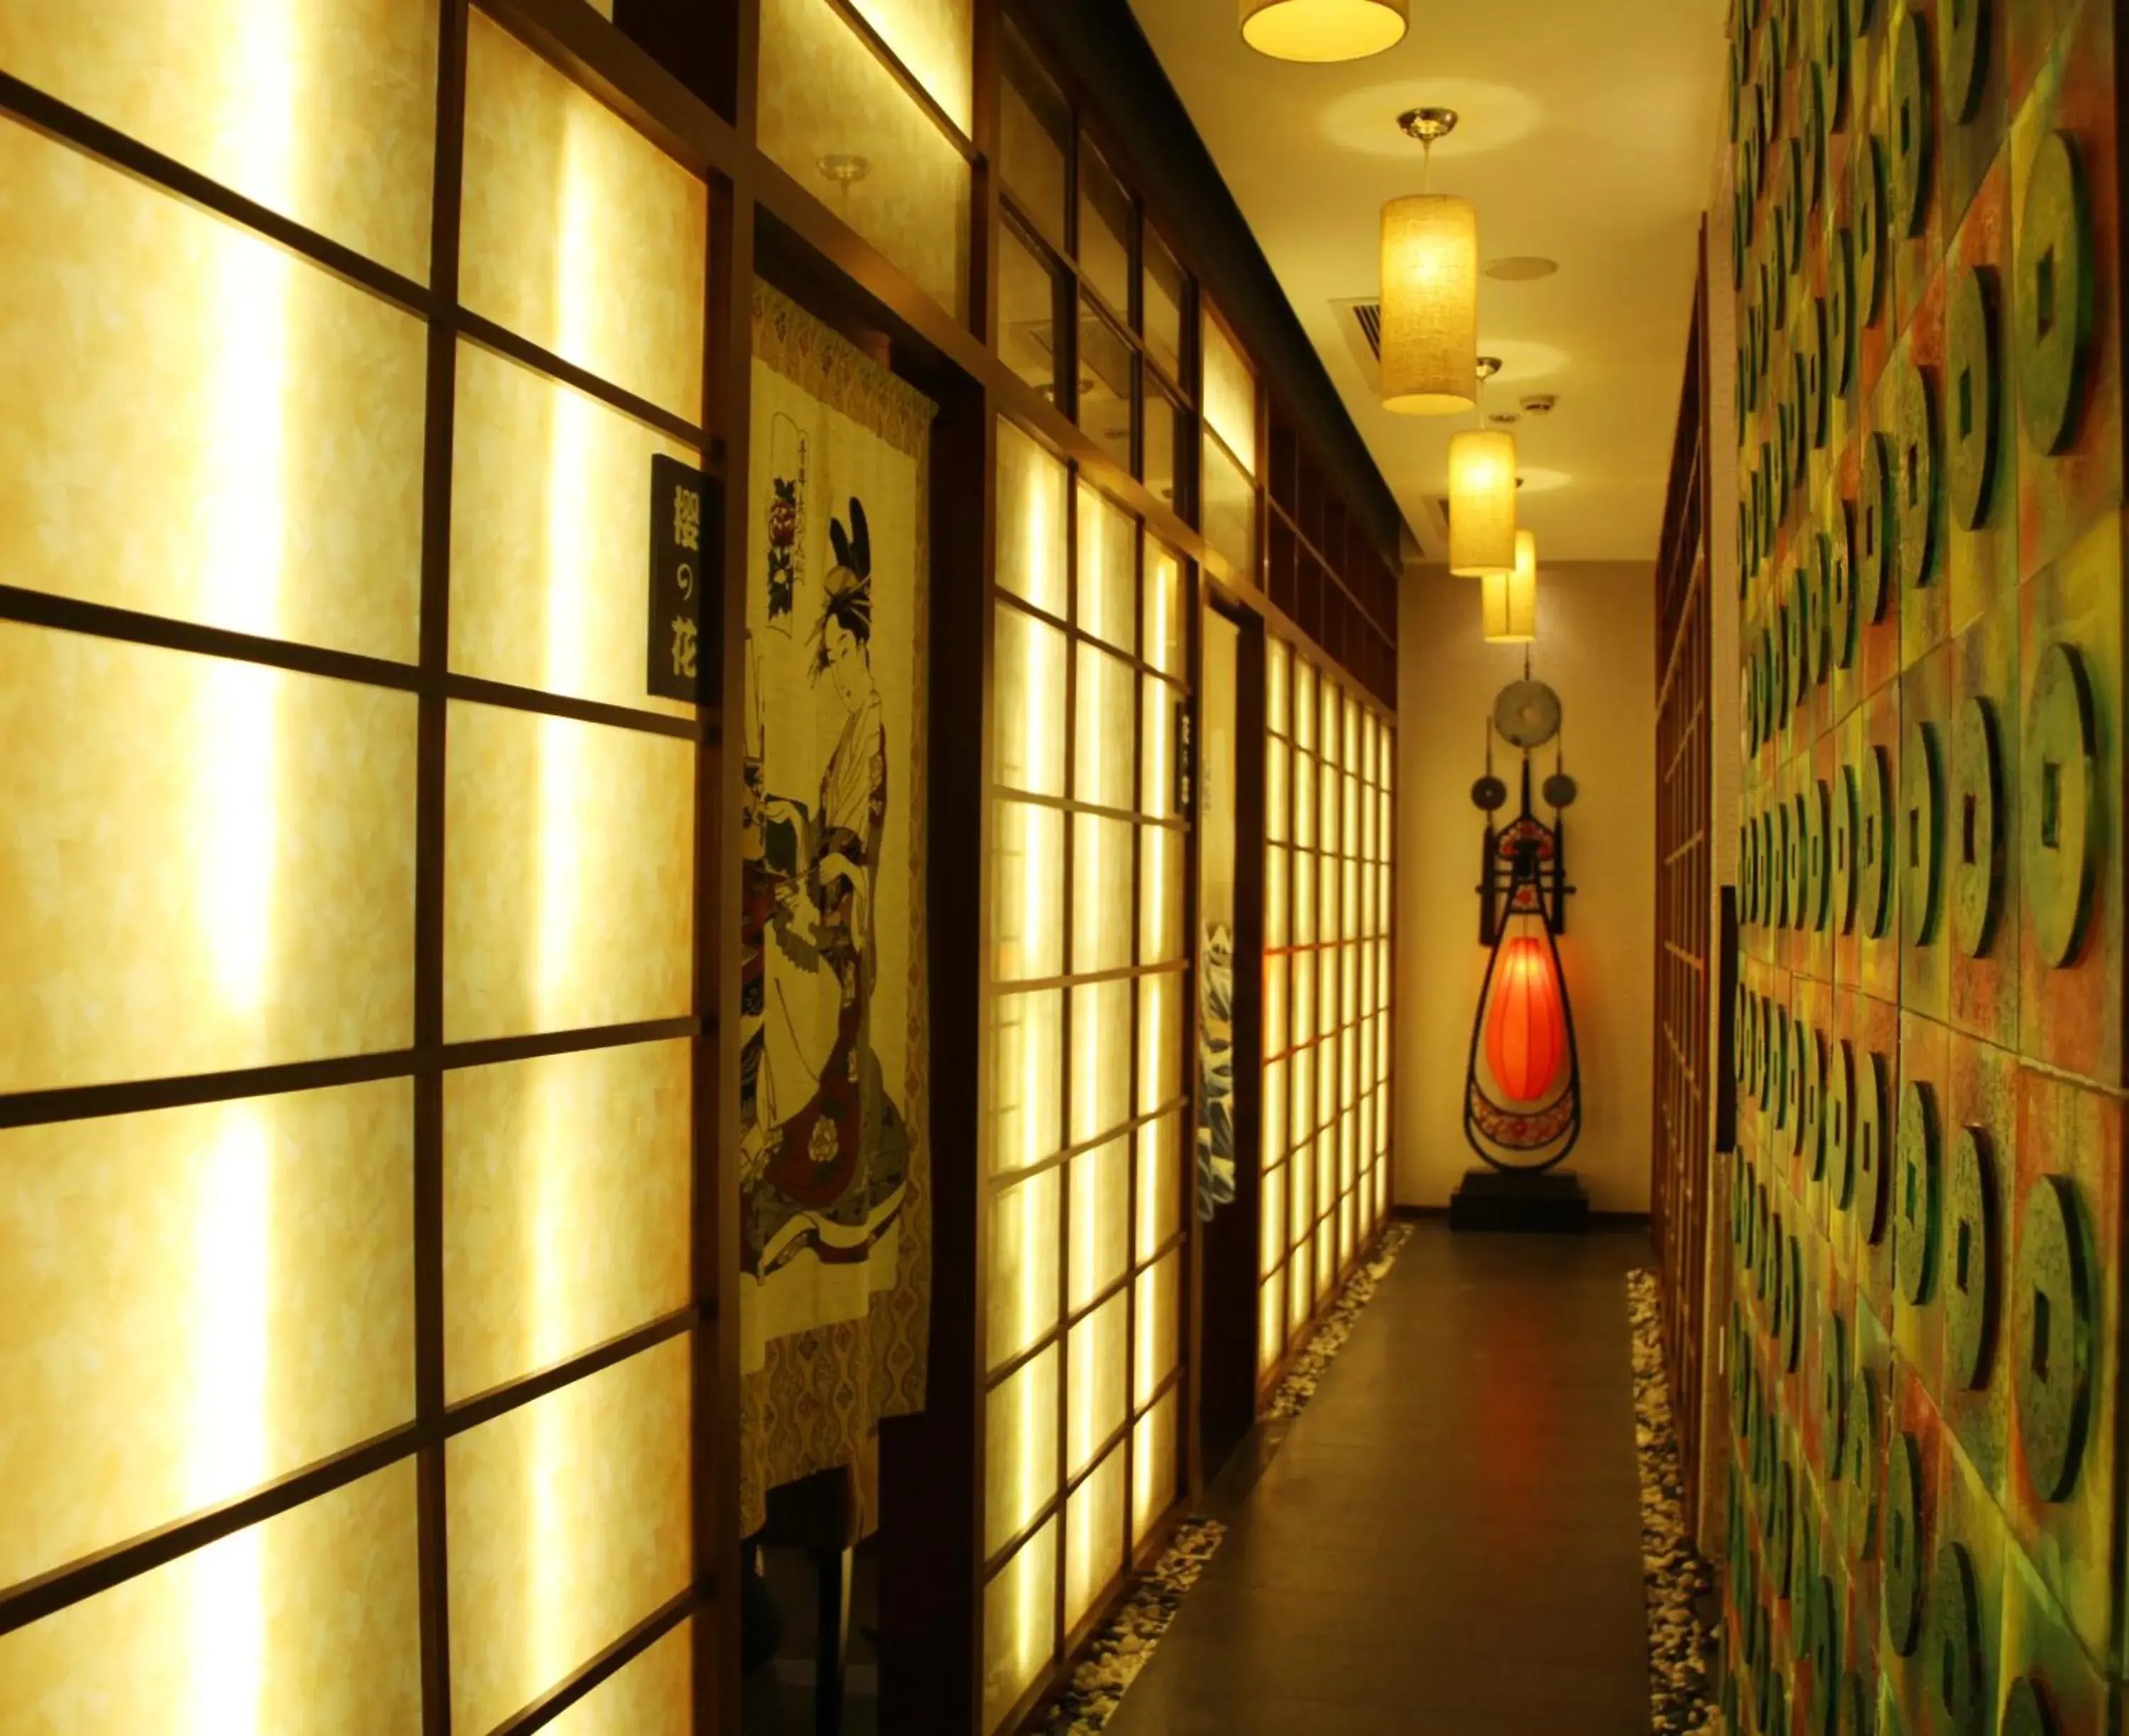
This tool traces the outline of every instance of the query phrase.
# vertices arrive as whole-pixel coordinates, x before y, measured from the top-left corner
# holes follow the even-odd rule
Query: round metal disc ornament
[[[2036,1491],[2045,1502],[2067,1499],[2077,1481],[2089,1423],[2097,1326],[2093,1251],[2076,1182],[2065,1176],[2041,1176],[2027,1192],[2017,1234],[2016,1306],[2012,1343],[2021,1347],[2012,1363],[2017,1414],[2024,1459]]]
[[[1822,1437],[1829,1481],[1839,1481],[1844,1469],[1846,1449],[1846,1430],[1850,1381],[1847,1331],[1845,1318],[1838,1309],[1827,1309],[1822,1347],[1820,1373]]]
[[[1865,1241],[1872,1246],[1882,1242],[1886,1225],[1888,1099],[1888,1066],[1884,1056],[1873,1050],[1856,1069],[1854,1137],[1856,1149],[1856,1199],[1860,1212],[1860,1228]]]
[[[2101,828],[2097,808],[2096,708],[2083,660],[2075,648],[2059,641],[2050,644],[2040,656],[2029,708],[2022,761],[2022,867],[2026,902],[2043,961],[2056,968],[2071,963],[2083,947],[2094,901]]]
[[[1836,1208],[1845,1211],[1853,1205],[1856,1185],[1855,1128],[1855,1056],[1852,1043],[1844,1037],[1836,1040],[1829,1048],[1824,1123],[1827,1163]]]
[[[1936,508],[1941,439],[1936,399],[1929,375],[1908,355],[1897,376],[1897,412],[1899,431],[1893,481],[1898,517],[1896,546],[1902,586],[1910,594],[1932,583],[1937,562]]]
[[[1885,1508],[1883,1592],[1885,1630],[1897,1653],[1903,1657],[1913,1656],[1921,1638],[1925,1558],[1923,1529],[1923,1481],[1919,1443],[1912,1433],[1903,1431],[1893,1441],[1888,1456]]]
[[[1898,1199],[1895,1235],[1895,1266],[1903,1299],[1918,1308],[1931,1300],[1936,1284],[1941,1218],[1941,1133],[1935,1089],[1926,1081],[1910,1080],[1903,1090],[1898,1132],[1898,1171],[1894,1183]]]
[[[1894,45],[1892,125],[1891,218],[1894,234],[1902,240],[1921,235],[1925,225],[1935,150],[1935,69],[1927,21],[1917,11],[1903,10]]]
[[[1808,110],[1801,139],[1804,156],[1804,187],[1807,211],[1816,213],[1823,198],[1827,161],[1831,149],[1829,103],[1822,73],[1817,67],[1810,68],[1806,83]]]
[[[2020,1677],[2008,1690],[1998,1736],[2061,1736],[2061,1726],[2055,1713],[2052,1695],[2036,1672]]]
[[[1852,14],[1855,33],[1859,36],[1866,36],[1876,25],[1879,7],[1888,0],[1853,0]]]
[[[1561,722],[1561,704],[1556,692],[1545,683],[1531,679],[1510,684],[1498,697],[1493,713],[1494,726],[1505,741],[1517,747],[1529,749],[1541,746],[1556,736]]]
[[[1948,6],[1939,8],[1941,19],[1948,13],[1944,45],[1945,106],[1947,119],[1961,125],[1970,122],[1978,115],[1986,82],[1989,48],[1992,0],[1949,0]]]
[[[1945,818],[1944,775],[1938,727],[1925,719],[1910,723],[1901,762],[1903,789],[1901,807],[1904,819],[1903,903],[1908,941],[1917,947],[1931,945],[1937,937],[1942,897]]]
[[[1858,596],[1855,579],[1855,517],[1853,503],[1844,495],[1836,495],[1828,505],[1825,557],[1830,577],[1831,606],[1829,627],[1832,660],[1839,669],[1852,668],[1859,638]]]
[[[1879,1456],[1881,1426],[1877,1380],[1858,1356],[1848,1417],[1849,1479],[1852,1493],[1847,1505],[1846,1538],[1850,1560],[1860,1563],[1874,1559],[1878,1547],[1880,1496]]]
[[[1546,804],[1557,810],[1572,806],[1577,797],[1579,789],[1574,779],[1565,773],[1557,771],[1545,779],[1541,789],[1541,794]]]
[[[1774,839],[1775,900],[1771,924],[1777,928],[1786,928],[1791,925],[1792,891],[1793,887],[1794,853],[1791,844],[1790,810],[1786,804],[1778,804],[1774,814]]]
[[[2041,138],[2031,169],[2018,231],[2016,346],[2020,382],[2019,401],[2028,438],[2045,455],[2066,451],[2074,438],[2092,340],[2094,266],[2087,184],[2073,141],[2063,132],[2050,131]]]
[[[1875,132],[1864,135],[1857,156],[1854,208],[1855,245],[1855,287],[1858,327],[1874,326],[1884,308],[1887,228],[1885,173],[1883,147]]]
[[[1875,1736],[1878,1695],[1878,1674],[1874,1667],[1868,1676],[1853,1669],[1847,1673],[1842,1695],[1842,1724],[1840,1736]]]
[[[1769,1542],[1771,1552],[1769,1565],[1774,1595],[1777,1601],[1786,1600],[1790,1595],[1794,1567],[1793,1521],[1795,1495],[1793,1466],[1785,1461],[1778,1467]]]
[[[1826,99],[1826,117],[1830,128],[1838,130],[1846,118],[1850,55],[1850,0],[1821,0],[1817,10],[1814,60]]]
[[[1809,925],[1812,894],[1811,870],[1810,807],[1801,790],[1791,799],[1790,867],[1791,897],[1790,926],[1801,931]]]
[[[2007,858],[1999,735],[1993,703],[1984,694],[1969,694],[1961,705],[1953,734],[1950,803],[1955,834],[1950,875],[1953,938],[1963,956],[1978,959],[1988,956],[1993,946],[2002,905]]]
[[[1827,1148],[1824,1135],[1824,1112],[1829,1049],[1824,1033],[1807,1027],[1800,1042],[1799,1061],[1803,1075],[1798,1137],[1798,1151],[1813,1181],[1822,1181],[1826,1175]]]
[[[1804,371],[1805,426],[1808,446],[1814,451],[1824,449],[1829,435],[1831,377],[1827,308],[1824,297],[1813,297],[1806,312]]]
[[[1871,624],[1884,620],[1893,595],[1898,574],[1897,542],[1899,506],[1896,484],[1898,467],[1891,435],[1876,431],[1865,436],[1860,549],[1862,613]]]
[[[1859,894],[1865,932],[1870,938],[1883,938],[1889,928],[1893,903],[1893,869],[1896,854],[1896,823],[1889,756],[1884,747],[1874,746],[1869,750],[1862,780],[1862,827],[1858,853]]]
[[[1850,229],[1844,224],[1835,230],[1827,260],[1827,346],[1831,373],[1831,389],[1835,394],[1846,394],[1852,382],[1858,322],[1855,246]]]
[[[1943,1285],[1946,1376],[1958,1389],[1977,1390],[1987,1385],[1993,1355],[2000,1285],[1997,1228],[1998,1217],[1992,1146],[1985,1128],[1962,1128],[1950,1144],[1946,1185],[1947,1269]]]
[[[1782,1345],[1785,1368],[1793,1374],[1801,1366],[1803,1338],[1803,1322],[1810,1299],[1803,1285],[1801,1238],[1792,1233],[1786,1243],[1788,1304]]]
[[[1830,920],[1832,927],[1841,935],[1854,932],[1857,899],[1856,848],[1860,828],[1860,799],[1858,782],[1854,767],[1844,762],[1838,770],[1833,793]]]
[[[1831,900],[1831,803],[1830,785],[1820,779],[1805,798],[1808,818],[1805,856],[1805,903],[1807,926],[1816,932],[1824,932],[1828,927]]]
[[[1999,360],[1997,340],[1998,283],[1993,268],[1977,265],[1958,274],[1951,291],[1949,329],[1947,437],[1950,504],[1954,523],[1962,529],[1980,529],[1988,517],[1995,472],[1999,392]],[[1982,0],[1965,0],[1970,10]]]
[[[1506,805],[1508,799],[1508,792],[1505,783],[1497,776],[1488,773],[1477,780],[1472,787],[1471,797],[1474,806],[1488,813],[1496,812]]]
[[[1926,1672],[1937,1715],[1933,1727],[1945,1736],[1983,1736],[1985,1693],[1979,1595],[1974,1564],[1966,1547],[1953,1540],[1940,1548],[1928,1595],[1928,1667]]]

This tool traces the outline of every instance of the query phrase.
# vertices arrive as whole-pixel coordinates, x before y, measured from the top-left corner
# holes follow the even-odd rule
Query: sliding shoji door
[[[695,1553],[698,992],[696,708],[645,696],[651,457],[701,461],[709,220],[706,185],[481,12],[433,0],[114,0],[89,13],[3,0],[0,135],[0,751],[8,768],[0,889],[0,1729],[243,1735],[529,1729],[568,1708],[570,1728],[674,1734],[695,1729],[693,1624],[707,1595]]]
[[[1273,1381],[1373,1236],[1387,1207],[1388,909],[1388,728],[1376,713],[1282,639],[1268,642],[1266,688],[1266,838],[1261,1133],[1262,1252],[1259,1314],[1259,1371]]]
[[[998,428],[998,529],[993,633],[989,1124],[987,1139],[984,1727],[1000,1729],[1031,1704],[1174,1504],[1179,1490],[1188,1047],[1191,1038],[1184,877],[1188,824],[1176,802],[1177,722],[1186,701],[1184,568],[1174,556],[1010,422]]]

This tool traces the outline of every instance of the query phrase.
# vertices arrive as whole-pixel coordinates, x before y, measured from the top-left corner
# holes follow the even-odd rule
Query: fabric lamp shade
[[[1382,402],[1393,413],[1441,416],[1471,410],[1476,401],[1478,237],[1475,209],[1469,201],[1450,195],[1421,194],[1392,200],[1382,208],[1380,245]]]
[[[1488,573],[1483,575],[1484,637],[1491,643],[1527,643],[1535,641],[1537,579],[1534,532],[1519,529],[1516,534],[1516,565],[1509,573]]]
[[[1365,58],[1393,47],[1407,33],[1410,0],[1240,0],[1240,20],[1244,39],[1250,46],[1270,57],[1291,61],[1324,63]]]
[[[1498,430],[1465,430],[1453,436],[1450,446],[1449,563],[1453,574],[1475,577],[1512,572],[1516,564],[1516,448],[1513,436]]]
[[[1530,1104],[1544,1098],[1559,1075],[1567,1050],[1565,1006],[1554,956],[1543,937],[1526,932],[1509,939],[1503,944],[1486,1033],[1487,1058],[1495,1082],[1509,1103]]]

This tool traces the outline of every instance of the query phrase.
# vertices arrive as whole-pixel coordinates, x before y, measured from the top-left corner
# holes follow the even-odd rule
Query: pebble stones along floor
[[[1655,1274],[1645,1269],[1629,1274],[1628,1285],[1641,1489],[1644,1573],[1648,1619],[1652,1724],[1655,1736],[1697,1736],[1717,1729],[1707,1639],[1696,1613],[1696,1604],[1713,1591],[1713,1571],[1688,1537],[1683,1516],[1679,1458],[1663,1355],[1660,1295]]]
[[[1226,1533],[1217,1520],[1194,1518],[1184,1521],[1169,1546],[1088,1650],[1050,1714],[1045,1736],[1097,1736],[1115,1715],[1126,1690],[1145,1666],[1178,1610]],[[1315,1395],[1322,1375],[1344,1346],[1355,1321],[1413,1232],[1410,1223],[1393,1222],[1345,1288],[1274,1395],[1268,1415],[1286,1420],[1298,1415]]]

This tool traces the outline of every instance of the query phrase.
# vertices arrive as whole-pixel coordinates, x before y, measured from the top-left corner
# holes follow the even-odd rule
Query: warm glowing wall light
[[[1473,408],[1476,400],[1478,236],[1475,209],[1469,201],[1452,195],[1418,194],[1391,200],[1383,207],[1380,229],[1382,403],[1393,413],[1417,415],[1450,415]]]
[[[1514,568],[1509,573],[1488,573],[1483,576],[1484,637],[1488,643],[1527,643],[1535,640],[1537,579],[1534,532],[1519,529],[1516,535]]]
[[[1450,567],[1454,573],[1469,577],[1512,571],[1516,560],[1515,439],[1506,432],[1488,429],[1461,431],[1452,437],[1450,448]]]
[[[1363,58],[1389,49],[1404,38],[1408,25],[1409,0],[1240,0],[1241,31],[1247,45],[1271,58],[1319,64]]]

